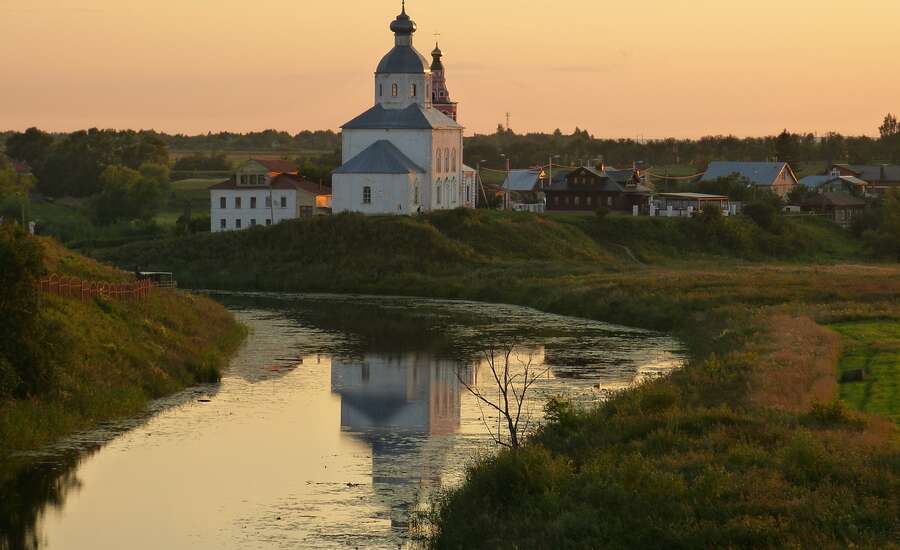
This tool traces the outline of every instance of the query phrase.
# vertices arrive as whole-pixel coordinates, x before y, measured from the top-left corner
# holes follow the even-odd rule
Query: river
[[[586,403],[650,377],[664,375],[682,364],[685,351],[676,340],[661,334],[503,305],[407,298],[246,294],[215,294],[252,332],[219,384],[194,388],[157,402],[142,417],[108,423],[21,459],[31,464],[4,490],[4,502],[0,507],[0,549],[21,547],[49,549],[392,548],[415,546],[421,516],[438,490],[460,483],[466,467],[483,454],[496,452],[497,416],[467,390],[462,381],[481,389],[488,398],[496,393],[484,351],[512,345],[516,368],[526,364],[541,375],[529,394],[526,408],[533,425],[540,421],[542,403],[556,394]]]

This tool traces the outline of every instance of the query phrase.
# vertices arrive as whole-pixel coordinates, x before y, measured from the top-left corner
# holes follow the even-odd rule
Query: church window
[[[419,204],[420,199],[419,196],[419,186],[417,183],[414,187],[414,204]]]
[[[383,84],[379,84],[378,89],[378,93],[379,97],[382,97],[383,95]]]
[[[242,201],[241,197],[236,197],[235,200],[235,208],[238,209],[242,208]]]
[[[457,152],[455,148],[452,152],[452,171],[455,172],[457,171]]]
[[[445,148],[444,153],[444,164],[445,172],[450,172],[450,153],[449,148]]]
[[[281,208],[287,208],[287,197],[283,196],[280,198],[280,202]]]
[[[410,91],[411,97],[417,97],[417,84],[412,82]]]
[[[436,190],[436,202],[439,206],[442,202],[442,187],[441,182],[438,182]]]
[[[371,204],[372,200],[371,186],[365,186],[363,189],[363,204]]]
[[[220,208],[222,209],[226,209],[227,207],[227,201],[225,197],[221,197],[220,200]]]
[[[470,188],[467,184],[465,188],[466,190],[466,196],[465,200],[467,204],[468,203],[470,202]]]
[[[439,149],[437,149],[434,153],[434,172],[438,174],[441,170],[441,154]]]
[[[250,207],[251,209],[255,209],[257,206],[257,198],[255,197],[251,197],[250,200]]]
[[[398,85],[397,83],[393,83],[392,86],[392,97],[398,97]]]

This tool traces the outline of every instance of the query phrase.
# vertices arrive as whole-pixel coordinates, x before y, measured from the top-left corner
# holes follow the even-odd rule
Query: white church
[[[375,73],[374,91],[375,103],[373,107],[342,126],[342,165],[332,173],[333,213],[349,211],[371,214],[408,214],[463,207],[473,207],[475,203],[475,182],[463,165],[463,127],[456,122],[456,103],[451,102],[446,86],[440,48],[434,48],[432,65],[412,46],[416,25],[405,12],[405,0],[401,13],[389,26],[395,36],[395,46],[380,62]]]

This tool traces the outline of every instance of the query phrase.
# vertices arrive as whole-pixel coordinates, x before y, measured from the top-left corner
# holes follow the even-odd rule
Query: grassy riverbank
[[[39,296],[35,327],[53,337],[37,344],[50,347],[48,382],[42,389],[0,400],[0,456],[10,452],[35,449],[69,433],[93,426],[103,420],[136,414],[145,408],[149,400],[172,393],[190,385],[218,380],[219,372],[244,337],[243,329],[224,308],[207,298],[181,293],[160,291],[142,302],[96,299],[85,302],[48,295]],[[71,252],[50,240],[42,240],[43,262],[48,271],[64,275],[114,282],[128,280],[130,275]]]
[[[839,370],[842,374],[854,370],[862,370],[865,376],[863,380],[841,384],[840,397],[854,409],[890,418],[900,425],[900,323],[879,320],[870,322],[844,323],[835,324],[830,327],[843,336],[844,354],[839,363]]]
[[[748,219],[675,220],[581,217],[543,217],[495,213],[451,212],[418,219],[345,216],[292,223],[225,235],[211,235],[133,245],[95,253],[119,264],[175,269],[183,281],[202,286],[277,290],[394,293],[515,303],[553,312],[671,331],[688,343],[693,358],[682,372],[619,395],[595,410],[575,411],[561,404],[550,411],[553,420],[517,452],[503,452],[474,466],[465,484],[436,504],[434,546],[444,548],[689,547],[754,546],[891,546],[900,536],[900,452],[896,428],[891,421],[848,411],[838,400],[837,365],[842,355],[842,338],[827,325],[860,321],[896,324],[900,318],[900,268],[896,265],[861,265],[863,247],[838,229],[813,220],[787,219],[775,230],[764,230]]]

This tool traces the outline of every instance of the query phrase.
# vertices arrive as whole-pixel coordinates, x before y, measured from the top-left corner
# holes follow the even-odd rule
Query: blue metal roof
[[[511,170],[508,174],[506,179],[503,184],[503,189],[511,191],[526,192],[533,191],[539,184],[540,179],[539,177],[540,173],[536,171],[525,169]]]
[[[708,169],[700,181],[713,181],[736,174],[746,179],[752,184],[762,186],[770,186],[774,184],[775,180],[786,167],[786,163],[782,162],[739,162],[715,161],[710,163]]]
[[[410,159],[392,143],[386,140],[379,140],[332,172],[334,174],[397,174],[424,173],[427,172]]]
[[[341,126],[344,130],[353,129],[462,129],[462,126],[436,109],[426,109],[415,103],[404,109],[386,109],[379,104]]]

